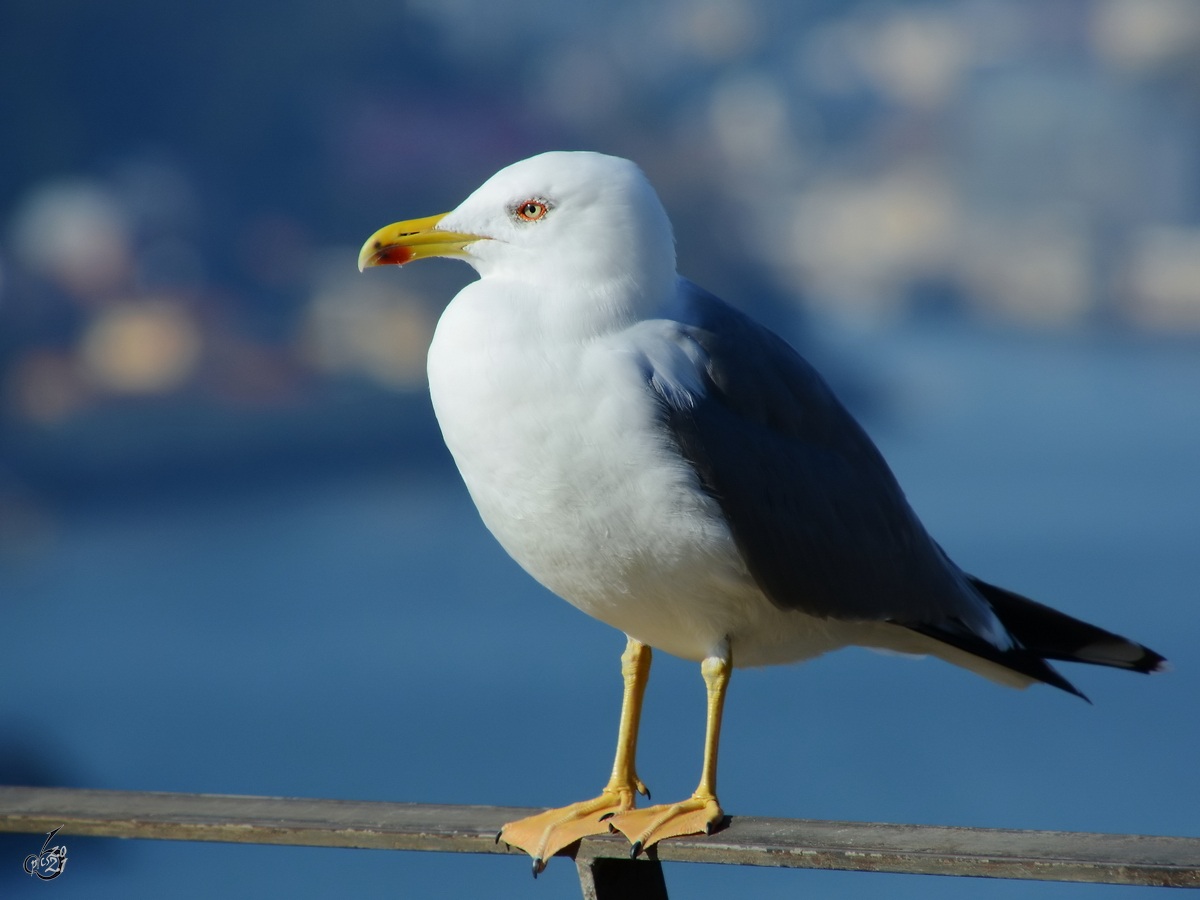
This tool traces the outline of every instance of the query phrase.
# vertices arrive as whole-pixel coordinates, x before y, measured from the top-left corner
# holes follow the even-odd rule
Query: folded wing
[[[818,373],[782,339],[710,294],[685,281],[676,323],[659,340],[674,342],[673,352],[648,353],[649,378],[662,398],[666,422],[683,456],[690,462],[706,492],[718,502],[753,578],[774,605],[820,617],[865,621],[885,621],[904,626],[1073,693],[1080,693],[1043,660],[1064,659],[1150,671],[1163,660],[1150,650],[961,573],[925,531],[877,448]],[[695,373],[686,378],[654,367],[654,359],[693,360]]]

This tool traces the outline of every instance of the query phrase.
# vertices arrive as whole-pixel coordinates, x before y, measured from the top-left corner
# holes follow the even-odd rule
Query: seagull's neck
[[[561,343],[581,343],[623,330],[644,319],[658,317],[674,306],[678,288],[678,278],[672,270],[667,277],[639,277],[625,273],[606,277],[584,279],[554,276],[547,271],[542,278],[531,279],[527,273],[519,279],[502,272],[484,277],[483,284],[495,287],[509,308],[508,314],[516,313],[540,339]]]

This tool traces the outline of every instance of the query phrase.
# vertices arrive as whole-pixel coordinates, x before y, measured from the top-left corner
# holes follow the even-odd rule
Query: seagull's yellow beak
[[[359,254],[358,265],[360,272],[369,267],[384,265],[402,265],[416,259],[428,257],[462,257],[464,245],[487,238],[476,235],[437,230],[434,226],[449,214],[445,213],[425,218],[403,221],[385,227],[374,233],[364,244]]]

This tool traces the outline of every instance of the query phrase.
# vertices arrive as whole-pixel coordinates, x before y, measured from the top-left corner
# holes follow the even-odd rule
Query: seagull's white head
[[[634,290],[653,292],[673,283],[675,272],[674,244],[669,220],[655,192],[639,168],[628,160],[592,152],[548,152],[510,165],[491,177],[454,210],[443,215],[397,223],[377,231],[363,246],[359,259],[360,270],[370,266],[404,263],[427,256],[463,257],[485,278],[496,277],[553,285],[590,283],[637,282]]]

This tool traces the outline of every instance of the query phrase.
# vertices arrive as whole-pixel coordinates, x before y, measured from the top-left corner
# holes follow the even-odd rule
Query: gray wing
[[[690,282],[681,282],[680,307],[672,322],[660,321],[635,338],[650,384],[661,399],[665,426],[707,493],[717,501],[748,568],[765,595],[777,606],[828,618],[893,622],[1082,697],[1046,660],[1059,659],[1148,672],[1165,670],[1165,659],[1144,646],[962,573],[924,530],[879,451],[808,362],[777,336]]]
[[[782,339],[710,294],[685,281],[677,340],[690,344],[687,355],[703,367],[700,390],[663,389],[672,380],[656,372],[651,379],[663,400],[667,423],[682,454],[690,462],[705,490],[718,502],[752,576],[773,604],[822,617],[893,622],[939,636],[943,633],[987,640],[993,650],[1011,647],[1011,639],[990,607],[924,530],[876,446],[838,400],[818,373]]]

